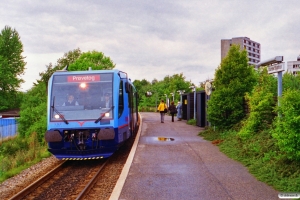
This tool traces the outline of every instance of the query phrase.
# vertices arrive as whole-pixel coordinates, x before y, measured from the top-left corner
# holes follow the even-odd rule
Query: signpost
[[[283,56],[276,56],[275,58],[269,59],[263,62],[257,63],[259,64],[255,67],[258,68],[261,66],[268,66],[268,72],[269,74],[278,73],[278,77],[277,75],[278,81],[278,97],[280,97],[282,96],[282,73],[285,69],[284,68],[285,63],[283,61]],[[279,104],[279,98],[278,99],[278,106]]]

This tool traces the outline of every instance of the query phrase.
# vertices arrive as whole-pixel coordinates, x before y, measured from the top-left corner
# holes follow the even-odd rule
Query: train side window
[[[119,90],[119,97],[118,112],[118,116],[119,118],[122,114],[124,109],[124,97],[123,99],[124,94],[123,85],[123,81],[120,81]]]

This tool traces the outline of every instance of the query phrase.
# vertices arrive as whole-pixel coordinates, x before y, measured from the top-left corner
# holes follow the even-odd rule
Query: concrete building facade
[[[300,69],[300,54],[297,58],[297,61],[288,61],[287,64],[287,72],[290,73],[291,73],[295,75],[295,74],[299,73]]]
[[[232,44],[239,45],[240,45],[241,50],[245,49],[247,51],[249,60],[248,63],[250,65],[255,65],[260,62],[261,56],[261,47],[260,43],[250,40],[250,38],[246,37],[234,37],[236,38],[228,39],[222,39],[221,42],[221,60],[226,56]]]

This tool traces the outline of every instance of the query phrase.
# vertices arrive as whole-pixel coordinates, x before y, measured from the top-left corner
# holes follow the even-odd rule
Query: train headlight
[[[54,117],[55,119],[59,119],[61,117],[57,114],[55,114]]]
[[[87,85],[87,84],[83,82],[83,83],[80,84],[80,88],[85,89],[86,89]]]
[[[105,117],[109,117],[111,115],[109,113],[105,113]]]

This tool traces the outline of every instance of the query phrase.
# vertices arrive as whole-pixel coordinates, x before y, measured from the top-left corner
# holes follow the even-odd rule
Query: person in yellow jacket
[[[164,100],[161,100],[160,104],[159,105],[157,110],[159,111],[157,112],[160,112],[161,119],[161,123],[164,123],[165,109],[167,110],[167,106],[164,102]]]

